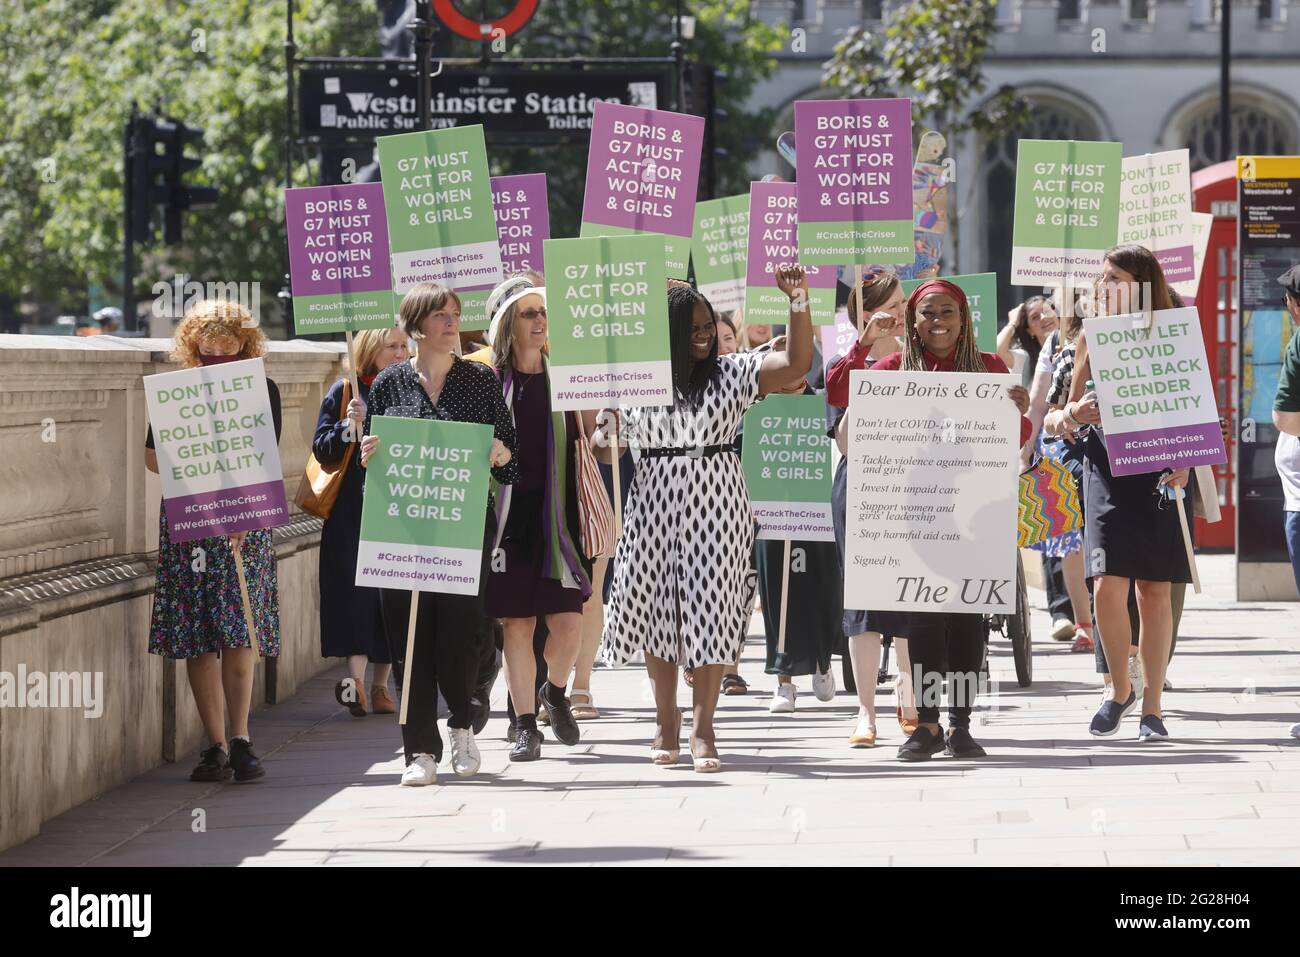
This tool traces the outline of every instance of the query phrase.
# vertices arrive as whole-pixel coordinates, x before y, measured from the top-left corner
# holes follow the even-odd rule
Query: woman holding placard
[[[773,714],[787,714],[796,711],[797,689],[793,678],[811,675],[811,686],[818,701],[832,701],[837,690],[831,664],[832,654],[844,654],[842,569],[833,541],[793,540],[789,554],[797,556],[788,575],[783,574],[787,555],[787,542],[771,539],[756,541],[754,551],[766,640],[765,672],[778,678],[769,710]],[[816,396],[816,391],[803,379],[777,391],[781,395]],[[760,353],[785,351],[787,338],[782,334],[758,349]],[[783,608],[783,579],[788,586],[788,609]],[[780,645],[783,620],[787,627],[784,649]]]
[[[469,422],[493,426],[495,435],[488,458],[494,480],[501,484],[513,484],[519,473],[515,458],[515,430],[496,377],[482,365],[459,357],[460,297],[439,283],[420,283],[407,292],[399,308],[399,326],[416,344],[416,354],[410,361],[393,364],[379,373],[371,388],[360,458],[363,468],[383,454],[378,437],[369,434],[371,417],[381,415]],[[447,702],[452,769],[461,777],[476,773],[481,760],[472,729],[473,695],[480,649],[489,640],[483,602],[495,525],[490,495],[484,531],[483,564],[478,595],[423,592],[419,597],[411,666],[404,676],[403,694],[409,697],[402,733],[407,765],[401,783],[410,787],[436,783],[436,769],[442,755],[442,740],[437,724],[438,690]],[[410,590],[381,589],[381,605],[389,644],[395,661],[403,661],[412,602]]]
[[[320,588],[320,629],[322,657],[346,657],[349,677],[336,683],[335,697],[355,717],[366,716],[368,709],[379,715],[397,712],[387,686],[392,661],[383,627],[378,590],[355,585],[364,473],[355,456],[348,456],[335,504],[322,528],[318,565]],[[355,335],[353,353],[359,391],[343,408],[343,394],[351,389],[346,378],[334,384],[322,401],[312,447],[318,463],[332,466],[342,461],[351,443],[359,441],[364,424],[370,387],[381,370],[408,358],[406,335],[394,326],[388,329],[365,329]],[[374,667],[368,696],[364,678],[367,662]]]
[[[266,773],[251,747],[248,724],[257,652],[250,642],[234,557],[238,549],[244,566],[249,601],[261,655],[275,657],[279,650],[278,588],[272,534],[270,528],[175,543],[170,538],[165,512],[160,509],[160,532],[149,651],[172,659],[185,659],[188,681],[209,743],[190,779],[198,782],[255,781]],[[192,306],[176,329],[171,358],[184,369],[259,357],[266,353],[266,338],[248,310],[234,301],[206,300]],[[266,379],[276,437],[280,436],[281,408],[277,384]],[[145,463],[150,472],[159,472],[151,427],[146,440]],[[229,749],[225,732],[226,711],[230,726]]]
[[[1082,498],[1083,457],[1081,445],[1049,428],[1046,420],[1050,411],[1058,406],[1059,383],[1064,381],[1068,390],[1077,336],[1082,327],[1082,319],[1077,310],[1071,309],[1063,324],[1048,335],[1039,354],[1030,391],[1029,419],[1034,426],[1037,440],[1022,447],[1021,470],[1025,470],[1039,457],[1051,458],[1069,471]],[[1042,553],[1042,570],[1053,620],[1052,638],[1062,641],[1073,641],[1072,652],[1088,653],[1094,650],[1090,597],[1084,570],[1082,529],[1077,529],[1031,546]],[[1070,618],[1063,617],[1068,607]]]
[[[906,616],[913,673],[922,675],[929,686],[944,672],[954,675],[949,704],[949,730],[946,737],[939,722],[938,701],[922,696],[918,727],[899,750],[898,758],[908,761],[927,760],[940,750],[955,758],[983,757],[986,752],[971,736],[969,726],[986,637],[983,616],[975,613],[911,612]],[[894,370],[942,372],[1007,373],[1006,365],[994,354],[979,352],[970,308],[963,290],[947,280],[929,279],[917,286],[908,298],[905,312],[903,349],[881,359],[871,367],[876,371]],[[1021,413],[1020,445],[1027,440],[1033,428],[1023,416],[1028,407],[1028,392],[1021,386],[1014,386],[1006,393]]]
[[[582,551],[579,524],[576,440],[587,432],[576,415],[552,411],[545,349],[547,341],[546,289],[528,277],[518,276],[499,284],[490,295],[492,361],[518,437],[517,480],[498,497],[497,544],[486,593],[486,614],[502,621],[505,670],[516,717],[516,738],[509,756],[512,761],[532,761],[540,757],[541,738],[535,716],[540,702],[560,743],[576,745],[581,736],[565,692],[581,647],[582,607],[591,594],[591,565]],[[544,617],[548,632],[544,650],[546,674],[539,690],[533,641],[538,619]],[[596,415],[587,416],[592,427]]]
[[[669,284],[668,315],[675,397],[673,406],[619,409],[618,442],[637,446],[641,452],[612,569],[613,584],[605,620],[604,643],[606,658],[616,665],[627,664],[642,650],[655,695],[658,729],[650,751],[653,763],[671,765],[678,761],[681,716],[676,703],[679,665],[694,669],[691,751],[696,772],[720,771],[713,724],[723,671],[736,660],[744,632],[745,576],[754,535],[751,509],[734,440],[745,411],[764,395],[799,382],[812,366],[813,348],[808,286],[802,267],[787,265],[776,269],[776,284],[790,298],[789,349],[784,353],[718,355],[716,314],[707,299],[684,282]],[[613,452],[604,426],[592,437],[593,448],[608,460]]]
[[[1114,736],[1123,718],[1138,706],[1138,696],[1126,665],[1133,636],[1128,607],[1130,586],[1135,589],[1140,625],[1139,654],[1145,679],[1138,741],[1160,740],[1169,737],[1162,718],[1161,698],[1173,633],[1172,586],[1191,581],[1190,563],[1183,541],[1174,495],[1188,484],[1188,468],[1121,476],[1113,476],[1101,430],[1104,426],[1097,395],[1084,389],[1092,375],[1087,349],[1086,331],[1079,334],[1070,392],[1062,413],[1066,428],[1091,425],[1085,438],[1085,557],[1094,585],[1095,622],[1111,678],[1112,697],[1102,703],[1089,728],[1091,735]],[[1153,313],[1181,304],[1167,284],[1158,260],[1146,247],[1123,244],[1107,251],[1097,289],[1097,311],[1106,316],[1145,311],[1154,323]]]
[[[835,471],[832,494],[832,513],[835,525],[842,586],[846,522],[847,484],[847,453],[845,435],[838,427],[845,417],[849,396],[849,381],[852,370],[869,368],[879,359],[898,350],[897,332],[902,329],[905,300],[897,274],[872,266],[858,293],[850,294],[847,305],[849,321],[861,331],[847,354],[833,362],[827,375],[827,400],[841,457]],[[887,635],[893,638],[899,671],[895,687],[897,720],[904,734],[909,736],[916,730],[917,716],[911,684],[910,659],[906,637],[906,616],[902,613],[845,608],[843,614],[842,629],[847,638],[859,704],[859,713],[848,743],[853,747],[874,747],[877,737],[875,695],[883,641]],[[865,323],[858,324],[860,298],[862,314],[871,316]]]

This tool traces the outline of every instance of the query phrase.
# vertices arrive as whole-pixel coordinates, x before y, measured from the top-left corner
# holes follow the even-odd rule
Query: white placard
[[[1193,281],[1195,276],[1189,153],[1186,149],[1124,157],[1122,165],[1119,215],[1118,244],[1136,244],[1149,248],[1161,265],[1169,283]]]
[[[853,371],[850,383],[845,571],[845,607],[927,612],[1010,613],[1016,605],[1016,521],[1020,415],[1006,393],[1020,380],[1009,374],[881,371]]]

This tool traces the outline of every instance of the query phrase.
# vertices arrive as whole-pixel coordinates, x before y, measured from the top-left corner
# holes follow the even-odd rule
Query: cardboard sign
[[[845,607],[922,612],[1010,613],[1016,606],[1017,474],[1019,451],[1019,413],[1006,394],[1019,378],[1007,374],[882,371],[851,372],[848,438],[845,574]]]
[[[387,223],[382,183],[353,184],[286,189],[284,197],[286,229],[288,238],[295,335],[301,335],[393,327],[395,318]]]
[[[804,264],[911,263],[915,258],[912,180],[911,107],[908,99],[800,100],[794,103],[798,198],[800,213],[798,231],[799,261]]]
[[[544,274],[543,242],[550,238],[549,217],[546,177],[544,173],[534,173],[491,177],[493,204],[504,275],[510,275],[531,269]]]
[[[461,300],[462,330],[486,329],[488,320],[484,312],[488,291],[503,279],[503,274],[482,125],[416,132],[380,137],[376,140],[388,218],[395,297],[398,305],[407,291],[421,282],[438,282],[456,291]]]
[[[750,211],[748,194],[728,197],[697,203],[691,255],[697,288],[717,311],[733,311],[744,305]]]
[[[824,398],[810,395],[770,395],[752,407],[745,414],[742,462],[753,513],[759,525],[758,539],[813,541],[835,541],[831,511],[832,467]]]
[[[698,116],[598,101],[594,106],[580,233],[581,238],[658,232],[667,237],[665,248],[667,275],[686,280],[694,220],[705,119]]]
[[[660,406],[672,404],[673,386],[667,311],[667,292],[662,235],[548,240],[544,245],[549,266],[548,283],[549,377],[553,410],[580,410],[618,406]]]
[[[288,522],[289,516],[268,388],[261,357],[146,376],[143,381],[163,491],[164,507],[171,541],[178,542],[275,526]]]
[[[479,593],[490,471],[488,458],[494,433],[490,425],[385,416],[372,417],[370,431],[382,441],[367,465],[355,584],[360,586],[472,595]]]
[[[1196,276],[1194,254],[1189,151],[1181,149],[1124,158],[1122,162],[1119,220],[1117,243],[1143,245],[1157,257],[1168,283],[1188,282]]]
[[[1193,307],[1154,311],[1150,330],[1147,315],[1139,313],[1086,319],[1084,325],[1093,378],[1101,409],[1103,432],[1112,473],[1118,476],[1156,472],[1167,469],[1227,463],[1213,384],[1209,374],[1198,311]]]
[[[800,261],[796,233],[798,225],[796,184],[779,182],[753,182],[750,194],[750,225],[745,297],[745,320],[747,324],[786,324],[789,317],[790,299],[776,284],[774,267]],[[805,266],[810,295],[810,311],[814,325],[828,325],[834,322],[836,271],[834,266]]]
[[[1122,143],[1063,140],[1020,140],[1018,146],[1011,278],[1012,284],[1040,286],[1093,282],[1097,278],[1104,251],[1115,245],[1118,232]]]

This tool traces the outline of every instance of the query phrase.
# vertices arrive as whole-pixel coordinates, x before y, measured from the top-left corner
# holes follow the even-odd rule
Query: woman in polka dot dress
[[[735,663],[745,631],[745,580],[753,538],[751,510],[740,461],[733,444],[744,412],[764,395],[800,381],[812,366],[813,348],[806,278],[800,266],[783,266],[776,270],[776,283],[790,299],[789,348],[784,353],[718,355],[717,319],[710,303],[686,283],[670,283],[668,305],[675,398],[672,407],[620,408],[619,440],[640,450],[637,472],[629,492],[623,531],[611,571],[613,585],[605,616],[604,655],[612,665],[626,664],[642,650],[654,690],[658,724],[650,759],[660,765],[678,761],[681,716],[676,704],[679,665],[694,669],[691,751],[697,772],[721,770],[712,723],[724,670]],[[609,461],[609,442],[603,427],[593,435],[593,447]]]

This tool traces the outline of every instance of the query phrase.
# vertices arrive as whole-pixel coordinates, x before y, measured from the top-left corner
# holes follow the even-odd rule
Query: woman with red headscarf
[[[983,757],[986,752],[970,735],[969,726],[973,700],[983,659],[985,629],[980,613],[910,612],[907,632],[918,703],[918,727],[898,751],[900,760],[925,761],[941,750],[953,758]],[[890,370],[944,372],[1008,373],[1007,367],[995,354],[978,351],[970,307],[962,290],[948,280],[932,279],[918,285],[906,302],[903,350],[881,358],[872,367],[873,371]],[[951,674],[948,733],[945,738],[939,719],[938,703],[922,689],[933,687],[945,671]],[[1033,428],[1024,415],[1028,408],[1028,392],[1019,384],[1009,389],[1007,394],[1021,412],[1020,445],[1029,439]],[[847,429],[845,416],[840,429]]]

